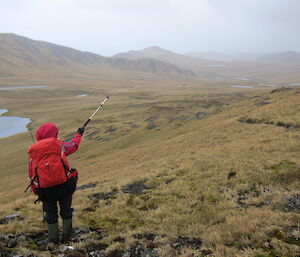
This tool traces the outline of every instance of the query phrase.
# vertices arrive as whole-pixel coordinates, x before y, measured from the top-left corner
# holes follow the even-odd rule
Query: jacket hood
[[[43,139],[55,137],[53,138],[57,138],[58,134],[58,130],[55,124],[51,123],[43,123],[38,129],[36,133],[36,140],[39,141]]]

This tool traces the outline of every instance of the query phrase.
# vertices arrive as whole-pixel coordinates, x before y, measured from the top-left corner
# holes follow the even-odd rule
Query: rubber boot
[[[70,219],[63,219],[63,228],[62,239],[62,243],[66,243],[70,241],[72,237],[72,218]]]
[[[48,224],[48,243],[52,243],[57,244],[59,243],[59,235],[58,224],[57,222],[53,224]]]

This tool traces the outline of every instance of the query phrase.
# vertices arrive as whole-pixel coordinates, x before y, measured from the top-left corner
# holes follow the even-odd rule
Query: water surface
[[[290,86],[300,86],[300,83],[289,83],[291,84],[287,84]]]
[[[14,86],[4,87],[0,87],[0,90],[10,90],[21,89],[36,88],[44,88],[49,86],[43,85],[33,85],[31,86]]]
[[[0,116],[8,111],[7,109],[0,109]]]
[[[1,116],[9,110],[5,109],[0,109],[0,138],[2,138],[17,134],[22,132],[26,132],[27,130],[26,125],[32,121],[28,118],[24,118],[15,116]]]
[[[89,94],[79,94],[75,97],[84,97],[88,95]]]
[[[244,77],[235,77],[235,79],[242,81],[250,81],[251,79]]]

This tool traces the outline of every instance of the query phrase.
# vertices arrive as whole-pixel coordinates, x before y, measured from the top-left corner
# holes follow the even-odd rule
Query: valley
[[[78,62],[71,56],[66,62],[42,58],[45,69],[39,69],[41,62],[29,69],[27,64],[19,63],[18,69],[1,69],[0,87],[40,85],[48,85],[43,88],[21,88],[13,90],[0,90],[0,109],[9,109],[8,116],[30,117],[33,133],[42,123],[52,122],[58,125],[60,139],[69,140],[108,94],[109,99],[88,126],[82,140],[79,151],[69,157],[70,163],[79,170],[78,189],[74,196],[74,220],[75,234],[72,244],[73,249],[62,250],[62,245],[51,250],[39,242],[44,239],[45,225],[41,221],[41,204],[34,204],[35,195],[23,192],[27,185],[27,151],[32,142],[29,131],[0,139],[1,178],[0,183],[0,250],[3,256],[25,255],[42,256],[149,256],[154,257],[187,256],[242,257],[277,256],[294,257],[299,256],[300,180],[300,107],[300,87],[293,84],[300,80],[298,73],[286,66],[266,65],[249,62],[242,64],[235,62],[219,67],[207,67],[217,62],[193,60],[193,65],[180,67],[161,60],[128,61],[117,59],[122,65],[107,60],[100,64],[99,58],[88,54],[86,58]],[[196,69],[194,65],[199,62],[205,63]],[[97,68],[90,63],[83,64],[92,60],[96,63]],[[64,56],[64,50],[58,56]],[[144,61],[150,66],[143,66]],[[16,59],[9,57],[10,62]],[[263,86],[273,84],[277,86]]]

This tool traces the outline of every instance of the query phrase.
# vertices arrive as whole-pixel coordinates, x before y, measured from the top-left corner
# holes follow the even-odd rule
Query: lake
[[[251,79],[244,77],[235,77],[234,79],[240,80],[243,81],[250,81]]]
[[[28,118],[24,118],[15,116],[1,116],[9,110],[5,109],[0,109],[0,138],[2,138],[17,134],[22,132],[26,132],[27,130],[26,125],[32,121]]]
[[[36,88],[44,88],[49,86],[43,85],[33,85],[31,86],[14,86],[4,87],[0,87],[0,90],[10,90],[21,89]]]

